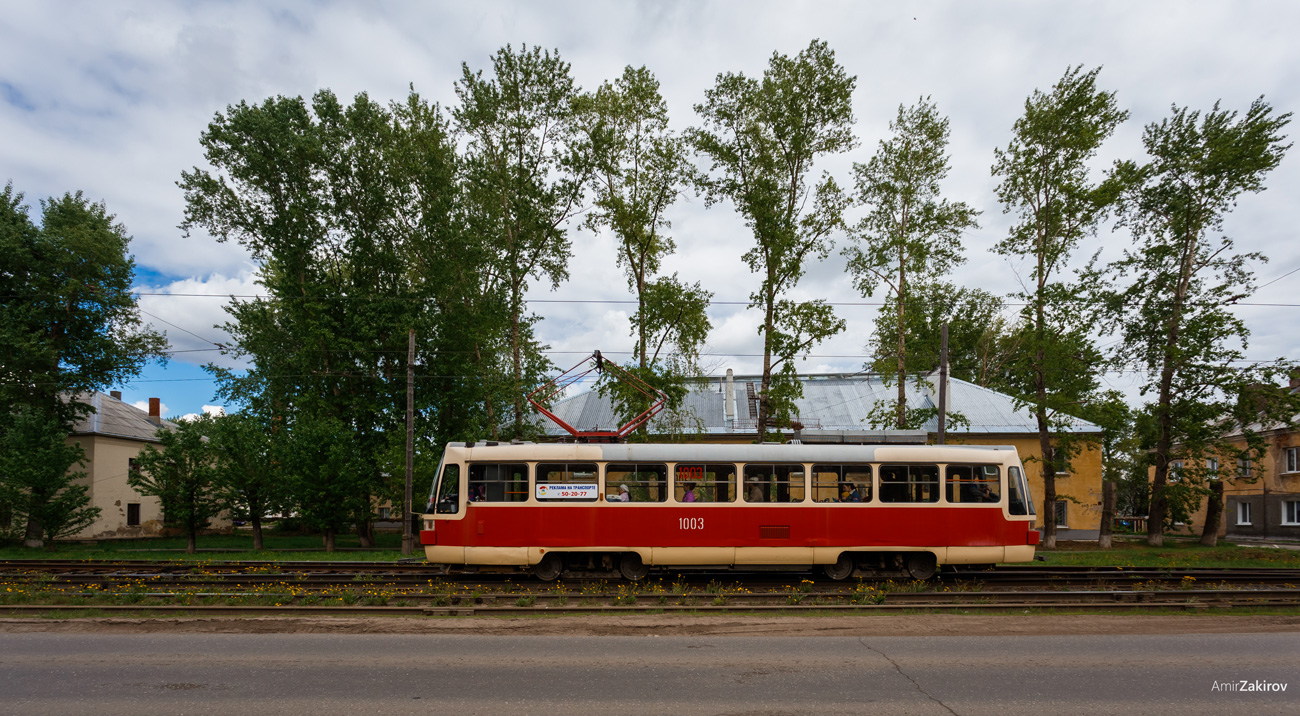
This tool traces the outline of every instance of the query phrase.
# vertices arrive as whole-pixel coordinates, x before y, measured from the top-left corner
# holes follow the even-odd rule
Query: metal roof
[[[144,441],[157,442],[156,433],[161,426],[172,430],[177,426],[170,421],[162,420],[161,425],[151,422],[146,412],[104,393],[96,392],[89,395],[77,395],[76,401],[91,405],[93,412],[80,418],[74,425],[73,434],[97,434]]]
[[[807,430],[869,430],[868,414],[878,405],[890,405],[896,399],[897,386],[874,374],[830,374],[799,376],[804,396],[796,400],[797,418]],[[725,403],[727,376],[704,379],[692,386],[678,411],[665,411],[650,422],[651,434],[700,433],[711,435],[756,433],[754,413],[749,396],[750,387],[757,395],[761,376],[734,376],[734,419],[728,420]],[[949,407],[948,432],[958,434],[1036,434],[1038,425],[1030,410],[1008,395],[958,379],[950,378],[948,396]],[[620,422],[609,399],[592,390],[558,401],[552,410],[565,421],[582,430],[616,428]],[[919,381],[912,379],[904,387],[909,408],[937,408],[937,374],[932,374]],[[1100,433],[1102,428],[1088,421],[1068,416],[1067,432]],[[548,435],[563,436],[566,432],[545,420]],[[932,419],[922,427],[929,432],[937,432],[937,419]],[[959,416],[970,424],[954,422]]]

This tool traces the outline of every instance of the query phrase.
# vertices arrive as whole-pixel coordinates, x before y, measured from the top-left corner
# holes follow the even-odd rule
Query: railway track
[[[1050,610],[1127,611],[1160,608],[1199,610],[1249,607],[1290,608],[1300,607],[1300,569],[1261,569],[1008,566],[984,570],[952,570],[927,583],[885,577],[835,582],[803,574],[724,571],[684,572],[633,584],[597,575],[545,583],[514,574],[481,573],[445,575],[423,563],[327,562],[108,562],[15,560],[0,562],[0,614],[144,613],[169,614],[466,615],[560,614],[736,611],[761,613]]]
[[[584,597],[580,603],[561,603],[562,597],[537,599],[535,595],[500,594],[488,597],[452,599],[449,604],[431,600],[425,604],[328,606],[295,604],[100,604],[84,603],[0,605],[0,613],[12,616],[28,614],[75,616],[79,614],[179,615],[384,616],[497,616],[690,613],[745,613],[761,615],[820,614],[878,614],[896,612],[944,612],[963,613],[1049,611],[1125,612],[1173,609],[1191,611],[1300,607],[1300,591],[1267,589],[1263,590],[1197,590],[1135,593],[1130,591],[926,593],[894,593],[872,603],[846,603],[842,594],[804,594],[797,603],[791,603],[789,595],[714,596],[710,602],[707,595],[661,598],[647,596],[626,604],[608,604],[595,597]],[[145,599],[179,598],[193,596],[151,592]],[[515,596],[529,603],[509,603]]]
[[[438,583],[474,588],[494,588],[509,584],[544,590],[557,583],[540,582],[521,572],[447,572],[424,563],[380,562],[172,562],[138,561],[102,562],[59,560],[0,560],[0,580],[37,577],[51,584],[112,584],[145,581],[190,587],[274,584],[292,581],[295,585],[325,587],[374,582],[409,587]],[[1003,566],[990,569],[955,569],[941,572],[932,582],[939,586],[976,582],[987,586],[1056,588],[1094,585],[1157,584],[1300,585],[1300,569],[1216,568]],[[829,581],[811,572],[803,573],[726,570],[686,570],[654,576],[648,582],[671,580],[693,585],[729,580],[757,589],[777,589],[805,580],[821,585],[841,585],[854,583]],[[565,584],[614,584],[620,580],[604,574],[578,575],[560,581]],[[907,579],[899,575],[860,575],[859,579],[868,582]]]

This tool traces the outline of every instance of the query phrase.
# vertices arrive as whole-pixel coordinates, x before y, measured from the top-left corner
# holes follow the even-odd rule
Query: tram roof
[[[449,443],[447,447],[470,447],[469,459],[508,460],[642,462],[729,462],[743,461],[748,463],[811,462],[870,462],[917,459],[918,451],[923,451],[925,460],[948,461],[1001,462],[1006,455],[1017,456],[1014,446],[972,445],[842,445],[808,444],[610,443],[549,443],[479,441],[473,444]]]
[[[798,420],[810,431],[862,431],[868,428],[868,414],[879,404],[893,404],[898,387],[873,374],[822,374],[799,376],[804,395],[795,401]],[[728,377],[712,377],[697,382],[686,394],[681,409],[675,412],[665,411],[650,422],[650,433],[660,435],[701,433],[714,436],[756,434],[756,413],[748,398],[750,386],[758,393],[760,376],[731,376],[735,398],[730,412],[726,407]],[[950,378],[948,395],[949,413],[947,432],[955,434],[1037,434],[1037,423],[1032,413],[1011,396],[960,379]],[[592,390],[559,400],[552,409],[561,419],[581,430],[613,430],[621,423],[609,398]],[[904,387],[909,409],[936,408],[938,402],[937,375],[932,374],[921,381],[909,380]],[[1085,420],[1066,415],[1065,432],[1100,433],[1102,428]],[[548,436],[565,437],[567,432],[541,417]],[[932,418],[921,428],[928,433],[937,432],[937,418]]]

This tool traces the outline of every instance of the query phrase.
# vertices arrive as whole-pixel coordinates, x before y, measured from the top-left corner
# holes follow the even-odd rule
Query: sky
[[[825,40],[857,84],[853,101],[858,148],[817,165],[851,187],[853,162],[868,162],[900,107],[927,95],[950,120],[951,173],[943,185],[944,196],[980,209],[979,227],[962,235],[966,261],[950,278],[959,284],[1005,296],[1018,290],[1025,266],[991,252],[1012,223],[994,197],[993,150],[1004,146],[1030,92],[1049,89],[1070,66],[1102,67],[1099,81],[1132,116],[1101,149],[1093,169],[1099,174],[1117,159],[1142,159],[1141,128],[1169,116],[1171,105],[1244,111],[1260,95],[1280,113],[1296,111],[1300,95],[1300,2],[1028,2],[728,2],[77,2],[0,0],[0,182],[11,182],[37,213],[39,199],[79,190],[107,207],[131,234],[142,317],[168,336],[172,352],[166,365],[152,364],[121,390],[129,404],[160,397],[168,416],[220,409],[205,362],[233,365],[216,350],[229,296],[258,294],[257,266],[240,246],[178,229],[185,201],[176,184],[182,171],[205,166],[198,137],[227,105],[331,89],[343,100],[363,92],[380,101],[401,100],[411,88],[449,108],[463,67],[490,70],[490,57],[506,43],[558,50],[582,88],[592,91],[630,66],[645,66],[658,77],[676,132],[700,123],[693,109],[722,72],[761,76],[773,52],[795,55],[815,39]],[[761,369],[760,317],[743,305],[759,281],[740,258],[754,240],[731,204],[706,205],[689,193],[669,211],[677,252],[664,261],[664,270],[715,293],[705,365],[713,373],[753,374]],[[536,285],[527,295],[554,364],[566,369],[597,349],[617,359],[630,354],[630,293],[616,265],[613,236],[569,226],[573,250],[569,281],[555,290]],[[1272,261],[1252,265],[1262,285],[1300,268],[1294,227],[1300,225],[1300,156],[1289,156],[1266,180],[1267,191],[1243,197],[1224,227],[1241,251],[1260,251]],[[877,307],[855,290],[838,250],[850,240],[839,234],[836,253],[809,267],[792,298],[830,300],[849,327],[798,364],[801,373],[860,371]],[[1265,285],[1252,302],[1236,309],[1250,330],[1248,359],[1300,358],[1298,276]],[[1130,239],[1108,225],[1075,253],[1076,268],[1096,251],[1115,259]],[[1102,381],[1136,399],[1142,375],[1112,371]]]

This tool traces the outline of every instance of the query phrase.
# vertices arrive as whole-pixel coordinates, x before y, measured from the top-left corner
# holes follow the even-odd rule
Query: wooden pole
[[[413,495],[413,443],[414,397],[413,370],[415,347],[415,330],[410,328],[408,339],[408,347],[406,403],[405,486],[404,498],[402,552],[403,556],[410,556],[414,550],[414,536],[412,526],[412,518],[414,514]]]
[[[940,377],[937,428],[937,443],[943,445],[946,440],[946,419],[948,376],[948,325],[945,321],[941,327],[940,366]]]

